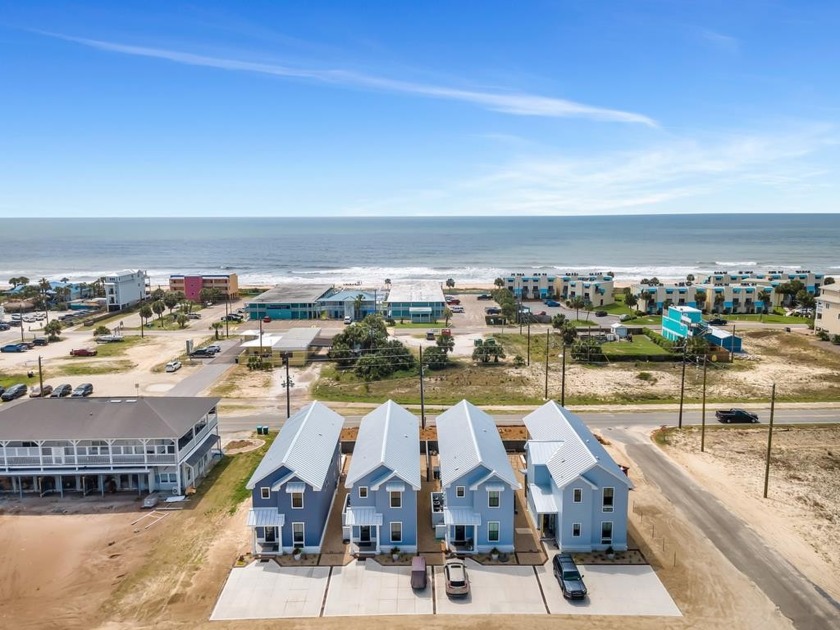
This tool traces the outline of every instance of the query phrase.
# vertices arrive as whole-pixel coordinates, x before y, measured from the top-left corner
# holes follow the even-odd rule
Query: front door
[[[277,528],[273,526],[265,528],[265,537],[264,539],[266,543],[275,543],[277,540]]]
[[[542,537],[547,538],[555,538],[555,530],[556,514],[544,514],[542,517]]]
[[[455,533],[454,538],[455,542],[462,542],[466,540],[466,526],[460,525],[456,525],[454,529]]]
[[[371,541],[371,537],[370,526],[360,526],[359,542],[363,544],[369,544]]]

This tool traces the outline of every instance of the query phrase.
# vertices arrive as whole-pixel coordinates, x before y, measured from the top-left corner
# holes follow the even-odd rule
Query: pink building
[[[234,299],[239,297],[238,288],[238,275],[234,273],[232,274],[221,274],[197,276],[174,275],[170,276],[169,286],[171,291],[182,291],[188,300],[196,302],[200,302],[200,294],[203,289],[218,289],[221,296],[228,296]]]

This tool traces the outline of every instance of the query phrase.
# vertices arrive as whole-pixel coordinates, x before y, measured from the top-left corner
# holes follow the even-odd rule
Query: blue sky
[[[837,212],[840,121],[840,3],[835,1],[695,0],[385,2],[0,2],[0,210],[7,216],[111,216],[561,215],[726,212]]]

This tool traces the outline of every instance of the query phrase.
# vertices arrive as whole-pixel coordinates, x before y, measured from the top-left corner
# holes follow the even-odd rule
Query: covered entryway
[[[281,545],[282,529],[286,517],[275,508],[254,508],[249,511],[247,522],[247,526],[253,528],[252,543],[252,552],[255,556],[268,555],[277,555],[282,554],[283,550]]]

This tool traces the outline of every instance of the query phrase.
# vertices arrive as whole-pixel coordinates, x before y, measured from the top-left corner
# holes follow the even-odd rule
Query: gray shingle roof
[[[463,400],[439,416],[436,421],[439,448],[440,476],[442,485],[446,487],[480,465],[484,467],[515,488],[520,487],[510,463],[493,418],[467,401]]]
[[[393,401],[389,400],[364,417],[361,423],[346,481],[346,487],[351,488],[355,482],[381,466],[385,466],[397,476],[416,490],[420,490],[421,480],[419,453],[419,423],[417,417]]]
[[[285,422],[279,434],[258,466],[247,485],[247,489],[252,489],[261,480],[281,467],[285,467],[316,490],[322,488],[332,462],[334,452],[339,440],[344,418],[320,402],[315,401],[292,416]]]
[[[529,446],[532,451],[532,460],[540,459],[540,463],[545,463],[556,485],[562,487],[597,465],[609,472],[622,482],[632,487],[628,477],[621,470],[603,446],[590,431],[581,418],[559,405],[553,400],[523,418],[530,437]],[[555,451],[549,458],[548,454],[551,450]]]
[[[110,398],[91,397],[87,398],[44,398],[32,399],[13,406],[0,409],[0,440],[58,440],[179,438],[204,415],[216,406],[221,399],[192,397]]]

